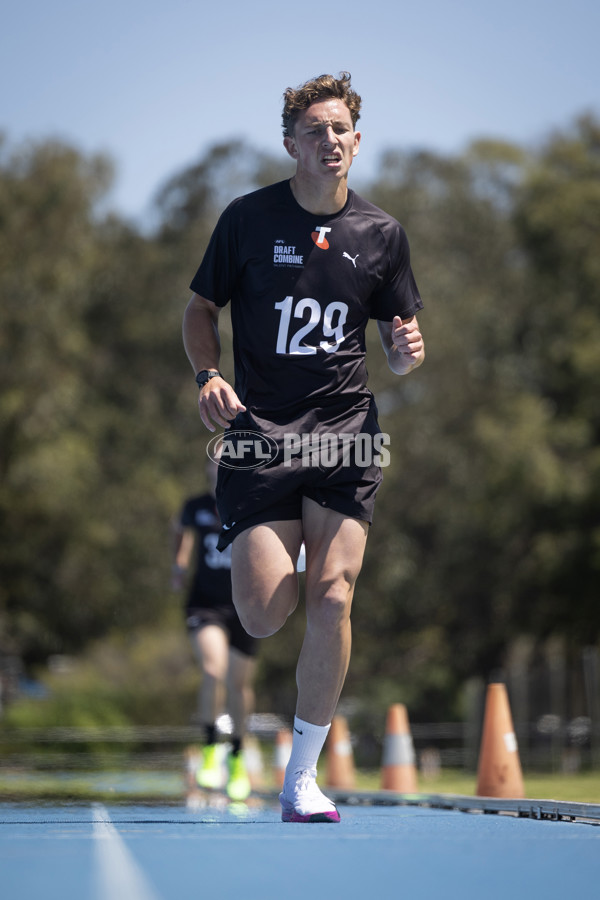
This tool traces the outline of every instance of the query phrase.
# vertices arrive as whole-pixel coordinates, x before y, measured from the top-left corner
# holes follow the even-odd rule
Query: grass
[[[600,771],[565,775],[561,774],[524,773],[525,796],[530,799],[549,799],[570,802],[583,802],[600,804]],[[419,776],[419,791],[426,793],[454,794],[472,796],[476,794],[476,775],[456,770],[442,770],[436,778],[427,779]],[[357,774],[357,786],[362,790],[376,790],[380,788],[380,772],[363,772]]]
[[[180,801],[184,796],[184,781],[182,773],[170,771],[149,773],[147,771],[87,773],[4,771],[0,770],[0,801],[47,802],[116,802],[124,800],[128,802],[165,802]]]
[[[62,773],[12,771],[0,769],[0,800],[9,801],[42,802],[182,802],[185,795],[183,772],[174,770],[149,772],[141,771],[66,774]],[[524,773],[526,798],[600,804],[600,771],[568,775],[531,773]],[[476,795],[476,775],[456,770],[442,770],[437,777],[428,779],[419,776],[418,787],[421,793],[441,794]],[[380,791],[380,772],[359,770],[356,774],[356,788],[362,791]],[[265,777],[265,789],[275,791],[275,786]]]

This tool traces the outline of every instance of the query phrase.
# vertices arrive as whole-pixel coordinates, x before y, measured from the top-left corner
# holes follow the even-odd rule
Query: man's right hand
[[[219,376],[214,376],[200,390],[198,401],[199,412],[202,421],[209,431],[214,432],[217,426],[228,428],[239,412],[243,412],[246,408],[240,401],[232,386]]]

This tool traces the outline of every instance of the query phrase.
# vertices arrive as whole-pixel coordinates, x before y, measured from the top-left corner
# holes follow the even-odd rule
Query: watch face
[[[201,370],[196,376],[195,380],[199,387],[203,387],[212,377],[216,377],[219,373],[219,372],[212,370]]]

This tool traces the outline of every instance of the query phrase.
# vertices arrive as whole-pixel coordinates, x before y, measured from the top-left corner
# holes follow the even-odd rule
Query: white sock
[[[307,769],[316,770],[318,759],[330,728],[330,724],[323,726],[316,726],[295,716],[294,720],[292,749],[290,758],[286,768],[285,780],[295,778],[295,774]]]

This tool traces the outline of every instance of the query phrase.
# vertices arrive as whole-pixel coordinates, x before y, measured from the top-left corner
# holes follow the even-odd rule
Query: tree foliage
[[[386,471],[354,604],[354,648],[346,695],[376,698],[381,706],[403,696],[416,719],[460,716],[461,688],[474,675],[485,677],[505,664],[513,644],[525,635],[537,643],[559,633],[573,649],[599,641],[600,615],[595,595],[600,573],[600,415],[596,392],[600,379],[600,124],[588,116],[555,133],[534,150],[496,141],[478,141],[458,156],[390,151],[382,158],[379,177],[361,192],[402,221],[410,238],[413,264],[426,307],[419,317],[427,342],[425,366],[403,380],[387,370],[374,328],[369,336],[369,381],[378,399],[382,429],[391,435],[391,465]],[[166,607],[178,602],[168,593],[168,525],[185,494],[199,488],[206,440],[195,411],[196,389],[181,345],[181,320],[190,282],[222,205],[234,196],[290,174],[285,165],[240,143],[217,146],[165,183],[157,198],[158,227],[150,234],[100,211],[112,174],[108,159],[84,156],[66,145],[44,142],[0,154],[0,286],[2,297],[0,344],[0,652],[18,654],[30,666],[55,653],[80,653],[101,635],[161,623]],[[279,707],[293,698],[295,649],[303,632],[299,613],[286,632],[262,644],[259,707]],[[233,371],[225,326],[223,369]]]

